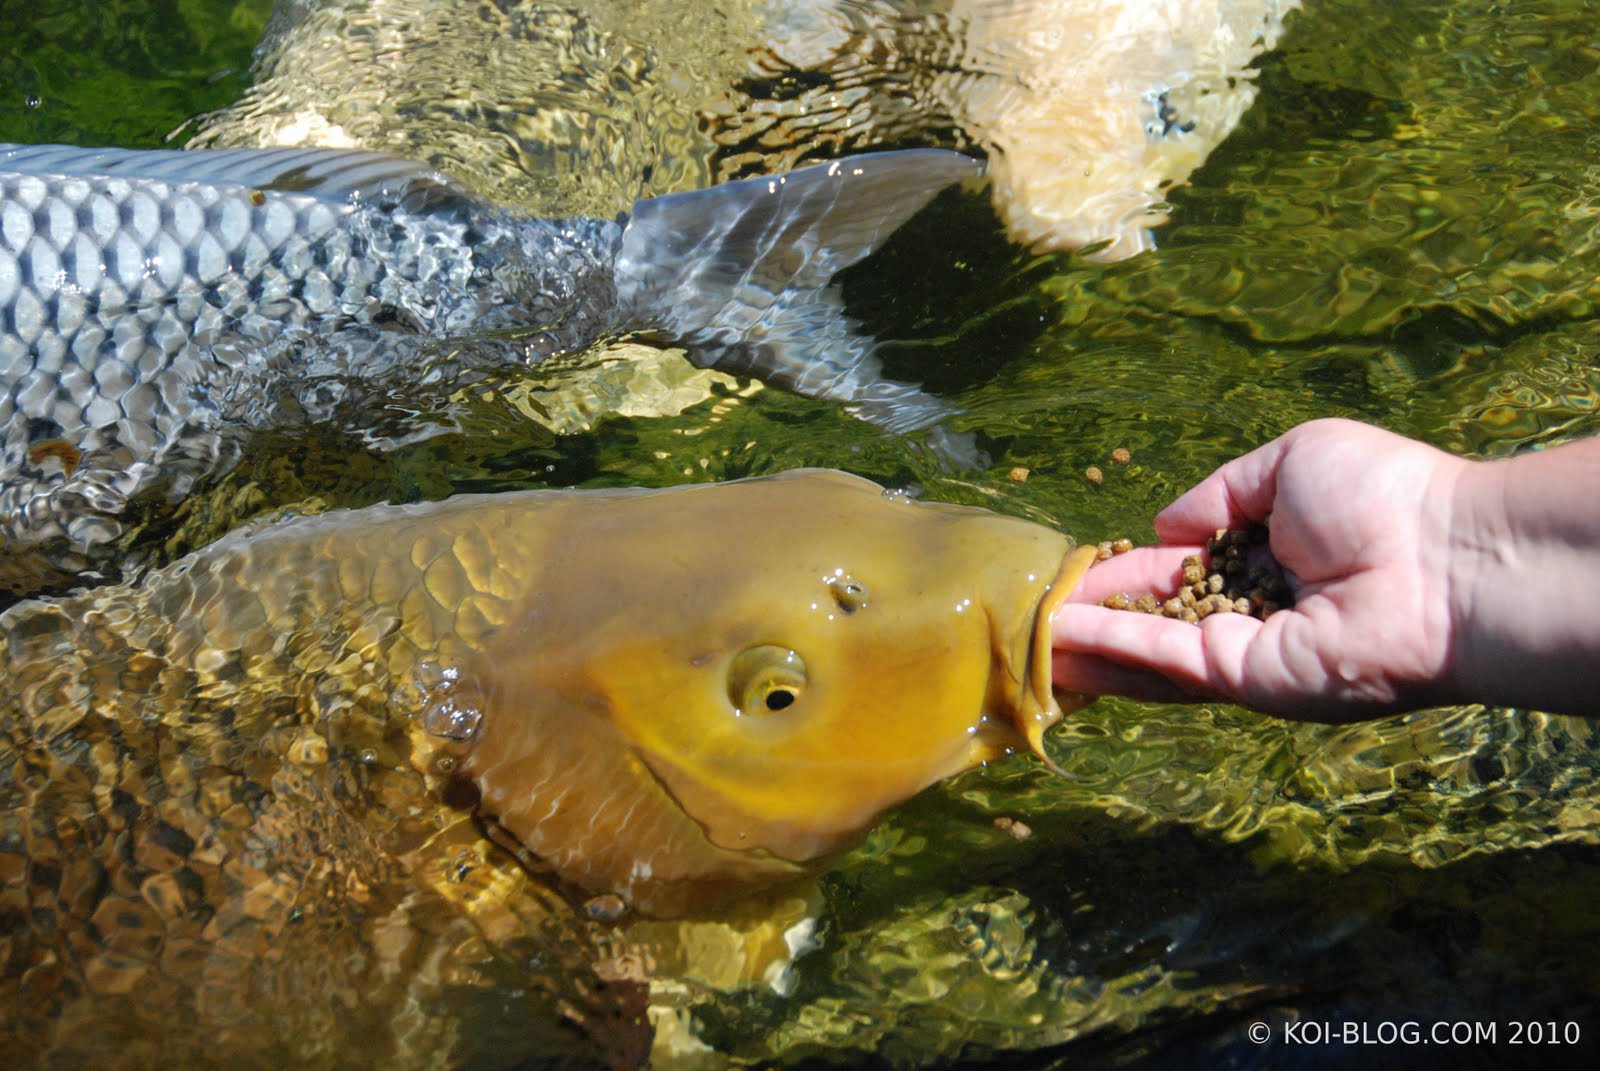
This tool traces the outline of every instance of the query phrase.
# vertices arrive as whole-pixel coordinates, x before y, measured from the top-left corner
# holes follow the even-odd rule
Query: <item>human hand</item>
[[[1311,720],[1344,721],[1451,701],[1450,662],[1454,630],[1449,555],[1455,485],[1471,462],[1363,423],[1333,419],[1303,424],[1253,452],[1224,465],[1157,516],[1154,525],[1163,545],[1129,552],[1095,567],[1054,619],[1054,681],[1058,688],[1091,693],[1113,692],[1157,700],[1219,698],[1280,715]],[[1296,604],[1262,621],[1240,613],[1213,614],[1197,625],[1162,617],[1103,608],[1098,601],[1115,592],[1174,592],[1181,583],[1181,559],[1200,550],[1217,528],[1238,528],[1270,517],[1270,551],[1288,573]]]

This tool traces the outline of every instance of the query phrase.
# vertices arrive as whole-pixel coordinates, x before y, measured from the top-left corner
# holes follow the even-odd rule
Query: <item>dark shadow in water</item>
[[[949,398],[993,381],[1007,366],[1031,352],[1040,336],[1055,323],[1049,312],[1054,300],[1031,285],[1059,271],[1067,257],[1027,255],[1008,242],[985,196],[949,190],[905,225],[871,258],[840,273],[848,314],[859,319],[864,331],[882,342],[879,351],[889,378],[919,383],[931,393]]]
[[[951,1056],[908,1064],[905,1054],[833,1051],[808,1054],[790,1066],[1009,1068],[1437,1068],[1591,1066],[1600,1049],[1600,847],[1559,845],[1478,855],[1432,870],[1389,858],[1340,872],[1320,867],[1256,866],[1252,842],[1230,843],[1177,825],[1142,831],[1097,812],[1029,817],[1034,834],[1012,852],[926,852],[917,858],[915,879],[860,866],[830,878],[830,949],[841,950],[902,912],[979,886],[1022,893],[1031,907],[1032,962],[1053,978],[1112,981],[1153,966],[1169,973],[1175,992],[1208,989],[1247,994],[1165,1009],[1049,1047],[1025,1051],[967,1045]],[[707,1041],[733,1053],[793,1012],[760,998],[721,1005],[705,1014]],[[986,810],[953,817],[948,804],[907,806],[898,818],[910,837],[938,838],[956,823],[989,824]],[[803,960],[799,1000],[850,993],[832,976],[826,950],[813,962]],[[1435,1044],[1429,1033],[1461,1023],[1493,1025],[1495,1043]],[[1249,1031],[1264,1022],[1271,1040],[1259,1044]],[[956,1032],[960,1013],[936,1011]],[[1547,1042],[1528,1043],[1536,1030]]]

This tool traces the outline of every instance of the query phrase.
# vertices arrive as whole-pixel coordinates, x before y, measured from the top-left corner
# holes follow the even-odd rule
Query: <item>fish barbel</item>
[[[21,594],[103,564],[129,500],[144,493],[181,497],[197,479],[227,468],[251,431],[337,419],[346,406],[377,406],[387,390],[442,400],[474,374],[509,370],[629,332],[681,344],[695,362],[836,401],[892,431],[927,426],[952,410],[914,387],[882,378],[872,342],[852,329],[830,278],[864,256],[943,188],[979,172],[977,162],[939,149],[883,153],[636,203],[627,218],[541,220],[476,200],[422,165],[374,153],[306,149],[147,151],[0,144],[0,590]],[[467,370],[443,359],[451,340],[471,339]],[[371,433],[360,415],[343,419]]]
[[[581,896],[610,895],[637,916],[681,916],[814,873],[892,806],[936,781],[1012,751],[1033,749],[1062,712],[1050,684],[1049,618],[1094,556],[1053,530],[968,507],[914,502],[842,472],[802,470],[773,477],[662,490],[534,491],[332,513],[245,528],[133,585],[109,585],[60,599],[23,601],[0,615],[0,916],[19,921],[0,932],[0,996],[8,1051],[57,1060],[146,1052],[192,1055],[231,1037],[247,1048],[269,1034],[285,1057],[283,1024],[308,1022],[303,1045],[354,1043],[351,1031],[401,1030],[384,1016],[440,998],[435,962],[484,987],[488,913],[504,896],[455,892],[465,870],[493,890],[534,871]],[[473,932],[477,958],[453,951]]]

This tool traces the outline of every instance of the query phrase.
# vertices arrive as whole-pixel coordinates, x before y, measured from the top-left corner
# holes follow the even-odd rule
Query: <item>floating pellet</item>
[[[994,819],[993,824],[996,829],[1006,833],[1019,841],[1024,840],[1031,836],[1032,830],[1026,823],[1008,816],[1002,816]]]

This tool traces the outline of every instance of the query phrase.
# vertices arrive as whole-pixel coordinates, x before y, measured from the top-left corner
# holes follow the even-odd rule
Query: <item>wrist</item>
[[[1467,702],[1498,690],[1493,671],[1501,657],[1498,651],[1500,629],[1485,627],[1508,584],[1514,583],[1515,538],[1510,530],[1504,497],[1506,472],[1502,463],[1462,460],[1451,490],[1447,529],[1443,534],[1446,557],[1450,646],[1445,686],[1449,702]]]
[[[1479,582],[1479,545],[1496,543],[1493,481],[1486,478],[1483,463],[1426,447],[1431,463],[1418,507],[1414,568],[1420,594],[1416,604],[1423,619],[1413,622],[1417,634],[1436,639],[1429,645],[1433,654],[1423,662],[1431,671],[1411,682],[1401,702],[1407,708],[1458,704],[1473,699],[1475,683],[1470,672],[1475,660],[1463,651],[1470,643],[1471,615],[1461,609],[1476,602],[1471,592]]]
[[[1600,439],[1499,461],[1465,462],[1453,489],[1449,547],[1451,642],[1448,678],[1454,702],[1472,700],[1565,713],[1598,714],[1591,686],[1600,649],[1600,521]]]

